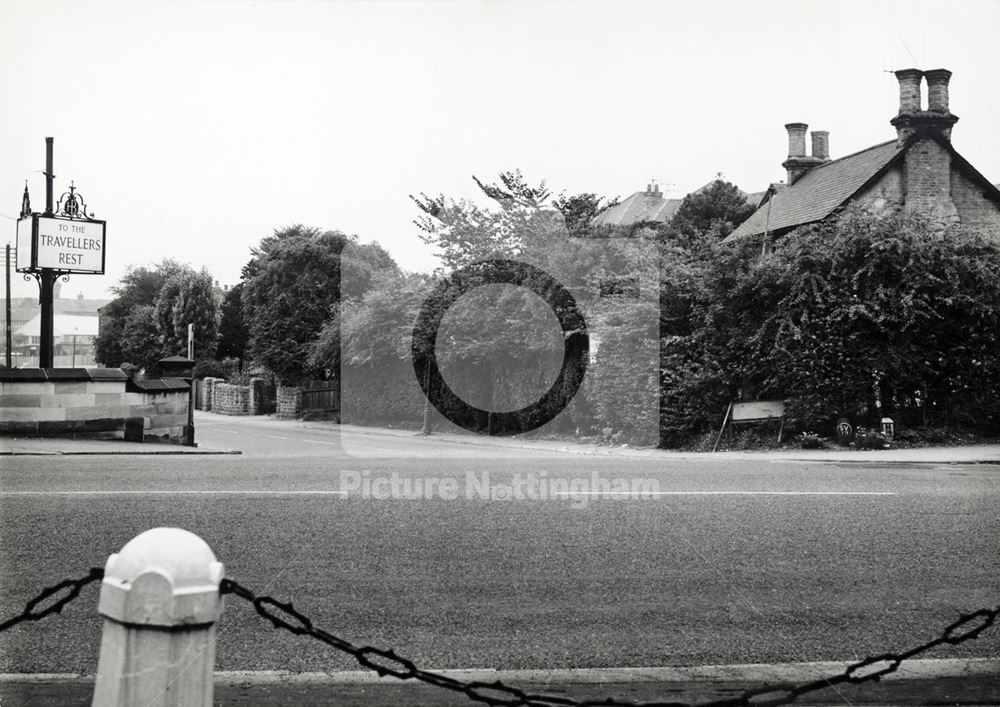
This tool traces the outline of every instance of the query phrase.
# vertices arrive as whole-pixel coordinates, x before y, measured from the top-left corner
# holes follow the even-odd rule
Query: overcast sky
[[[424,2],[0,2],[0,224],[11,244],[26,178],[36,212],[44,209],[44,137],[55,136],[56,197],[74,180],[91,211],[108,222],[107,275],[73,277],[62,296],[104,297],[129,265],[153,264],[166,256],[208,268],[222,284],[235,284],[252,246],[275,229],[296,223],[340,230],[382,243],[405,269],[430,270],[438,263],[416,234],[411,192],[475,197],[472,174],[489,179],[502,170],[520,168],[530,180],[546,179],[552,190],[626,196],[656,178],[672,195],[683,196],[720,173],[748,192],[784,178],[785,123],[799,121],[828,131],[834,159],[894,137],[889,121],[899,106],[896,79],[885,71],[909,67],[950,69],[955,147],[992,182],[1000,181],[1000,0],[949,2],[720,2],[538,1]],[[36,286],[15,275],[15,296],[37,294]]]

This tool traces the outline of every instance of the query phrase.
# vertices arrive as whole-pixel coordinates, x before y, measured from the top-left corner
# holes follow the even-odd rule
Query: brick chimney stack
[[[788,141],[789,145],[788,152],[788,158],[801,157],[806,155],[806,147],[805,138],[808,127],[806,123],[790,123],[785,125],[788,135]]]
[[[951,131],[958,118],[950,112],[948,102],[948,88],[951,72],[944,69],[925,71],[910,68],[896,71],[900,92],[899,112],[890,122],[897,130],[897,149],[906,148],[902,169],[902,184],[905,210],[926,214],[943,223],[958,221],[959,215],[952,197],[952,157],[948,150],[935,136],[950,140]],[[921,83],[924,78],[927,82],[927,109],[922,108]]]
[[[829,131],[814,131],[811,132],[812,148],[812,157],[826,162],[830,160],[829,145]]]
[[[952,73],[944,68],[926,71],[910,68],[894,72],[899,83],[900,97],[899,112],[890,122],[897,130],[897,147],[903,147],[917,132],[936,131],[946,139],[950,140],[952,126],[958,121],[958,117],[950,113],[948,102],[948,84]],[[928,106],[925,111],[922,106],[921,83],[925,77],[928,81]]]
[[[806,142],[805,137],[809,126],[804,123],[790,123],[785,125],[788,135],[788,158],[781,164],[787,171],[787,181],[789,185],[793,184],[814,166],[821,164],[824,160],[806,154]]]
[[[920,69],[911,68],[894,71],[898,81],[900,94],[899,114],[920,112],[922,105],[921,84],[923,73]]]
[[[952,72],[945,69],[936,69],[924,72],[924,77],[926,78],[928,86],[928,111],[947,114],[949,112],[948,99],[948,86]]]

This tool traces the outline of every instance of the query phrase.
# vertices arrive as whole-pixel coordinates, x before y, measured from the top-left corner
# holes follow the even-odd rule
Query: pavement
[[[437,441],[484,447],[508,447],[575,454],[694,460],[775,460],[843,462],[881,462],[905,464],[940,464],[944,463],[967,464],[1000,464],[1000,444],[887,449],[883,450],[858,450],[847,448],[812,450],[787,447],[782,449],[708,452],[679,451],[621,446],[607,446],[563,440],[544,440],[521,437],[496,437],[448,432],[435,432],[431,437]],[[286,421],[307,429],[342,429],[358,434],[413,438],[416,445],[423,438],[412,430],[374,428],[319,422]]]
[[[327,431],[335,435],[339,429],[357,435],[410,440],[415,447],[426,441],[484,448],[515,448],[551,453],[653,458],[669,460],[743,460],[845,462],[904,464],[1000,464],[1000,444],[861,450],[842,448],[810,450],[787,447],[780,449],[739,451],[691,452],[622,446],[604,446],[565,440],[553,440],[518,437],[491,437],[467,433],[437,432],[426,438],[411,430],[363,427],[322,421],[281,420],[273,416],[259,416],[252,418],[240,418],[241,422],[253,421],[254,425],[273,429],[292,428]],[[0,455],[194,454],[203,455],[242,453],[239,449],[212,442],[208,444],[199,441],[197,447],[151,442],[136,443],[119,440],[104,440],[0,437]],[[199,421],[223,420],[227,417],[198,411],[195,420],[196,431]]]
[[[527,693],[580,701],[620,700],[612,704],[668,703],[693,705],[733,698],[760,687],[799,685],[843,672],[844,665],[832,663],[802,663],[794,664],[710,666],[691,668],[635,668],[533,671],[450,670],[438,672],[461,682],[485,684],[497,681]],[[213,707],[316,707],[333,704],[351,707],[391,706],[396,707],[475,705],[466,695],[417,682],[378,677],[370,672],[291,673],[271,671],[215,673]],[[794,703],[813,705],[1000,705],[1000,660],[915,660],[901,665],[897,672],[877,680],[856,685],[847,683],[829,686],[801,695]],[[0,675],[0,703],[38,707],[90,706],[95,676],[69,675]],[[779,690],[758,695],[763,701],[784,696]]]

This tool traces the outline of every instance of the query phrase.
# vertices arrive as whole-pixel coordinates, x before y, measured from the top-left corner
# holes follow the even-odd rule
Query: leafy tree
[[[241,362],[245,359],[249,338],[249,330],[243,312],[242,298],[243,284],[241,281],[227,292],[222,303],[219,328],[219,342],[216,355],[221,358],[238,358]]]
[[[126,323],[138,308],[155,305],[160,292],[166,282],[185,267],[175,261],[168,259],[153,267],[132,267],[122,278],[118,285],[111,288],[116,297],[102,309],[100,332],[95,341],[95,356],[97,361],[107,366],[119,366],[124,362],[138,363],[136,358],[153,361],[161,357],[158,342],[155,346],[143,339],[151,348],[138,352],[126,332]]]
[[[744,194],[734,185],[718,178],[707,186],[686,196],[666,227],[667,234],[686,242],[706,237],[719,241],[730,233],[753,213],[755,206],[748,203]]]
[[[527,184],[519,168],[512,171],[500,172],[499,177],[499,182],[484,183],[473,175],[473,179],[480,188],[489,198],[506,207],[518,206],[528,208],[540,208],[548,202],[551,194],[544,180],[535,185]]]
[[[927,219],[910,215],[876,216],[854,208],[820,224],[805,227],[779,240],[765,258],[754,245],[719,245],[688,254],[689,261],[672,260],[663,279],[664,300],[671,304],[661,310],[663,411],[661,433],[665,445],[682,444],[718,425],[728,400],[783,399],[789,402],[790,422],[802,429],[830,429],[837,418],[846,416],[857,424],[875,426],[886,411],[907,425],[933,421],[995,426],[1000,419],[1000,365],[993,354],[1000,338],[1000,245],[993,237],[955,226],[944,232]]]
[[[308,363],[309,350],[331,313],[331,308],[344,297],[358,297],[369,288],[372,277],[380,270],[392,270],[397,267],[385,250],[376,244],[359,244],[357,238],[337,231],[328,231],[296,225],[276,232],[262,240],[243,271],[242,304],[249,331],[248,351],[253,360],[271,370],[285,384],[298,384],[316,371]]]
[[[124,321],[122,329],[122,354],[124,361],[132,364],[141,369],[153,370],[158,360],[164,357],[159,333],[156,325],[155,314],[155,305],[140,305],[131,310]]]
[[[984,407],[1000,393],[1000,366],[994,354],[1000,337],[1000,247],[993,237],[955,226],[944,233],[931,221],[917,216],[873,216],[856,209],[838,219],[808,229],[780,243],[775,256],[764,259],[730,296],[758,302],[757,330],[743,332],[749,352],[759,364],[745,375],[763,393],[778,392],[798,400],[801,414],[818,420],[855,412],[869,424],[877,423],[880,407],[933,405],[946,419],[965,416],[964,422],[982,423]]]
[[[214,293],[212,276],[206,269],[196,272],[188,267],[171,276],[164,284],[157,298],[154,317],[163,352],[167,355],[186,355],[189,325],[194,324],[194,344],[195,358],[214,359],[218,337],[218,309]]]
[[[642,430],[655,429],[656,389],[656,311],[629,297],[598,298],[610,281],[655,283],[654,260],[643,262],[627,237],[590,240],[592,217],[604,207],[602,199],[590,193],[553,198],[544,182],[530,185],[518,171],[501,173],[497,183],[487,184],[475,179],[482,192],[493,201],[490,207],[441,197],[414,199],[423,213],[418,223],[427,242],[440,247],[446,267],[457,268],[490,259],[513,258],[541,267],[574,293],[585,314],[593,347],[602,347],[580,390],[558,422],[572,429],[611,428],[620,441],[655,443]],[[551,369],[552,347],[544,345],[552,322],[541,323],[531,307],[533,299],[523,291],[500,293],[479,306],[479,321],[457,321],[458,329],[475,336],[456,337],[449,348],[452,367],[478,385],[479,390],[468,389],[461,397],[484,408],[508,409],[511,402],[539,385],[531,376]]]
[[[604,211],[618,204],[620,200],[616,197],[608,201],[604,198],[592,193],[583,193],[569,196],[561,195],[552,201],[553,206],[562,214],[567,229],[570,234],[576,236],[586,236],[592,232],[594,218]]]
[[[519,170],[499,173],[499,182],[485,183],[474,176],[473,181],[491,201],[486,208],[466,199],[454,200],[444,196],[430,197],[425,194],[411,197],[421,213],[414,223],[421,231],[422,241],[440,249],[442,260],[446,267],[453,268],[492,258],[517,256],[530,250],[537,254],[555,246],[569,236],[587,236],[593,217],[618,200],[603,204],[604,199],[593,194],[561,195],[553,200],[544,180],[534,185],[528,183]]]

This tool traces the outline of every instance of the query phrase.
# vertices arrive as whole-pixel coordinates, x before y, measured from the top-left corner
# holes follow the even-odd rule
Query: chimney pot
[[[790,123],[785,125],[788,135],[789,146],[788,153],[789,158],[806,156],[805,136],[809,125],[802,123]]]
[[[952,72],[945,69],[937,69],[923,72],[928,84],[928,111],[943,113],[949,113],[949,108],[948,85]]]
[[[812,157],[825,161],[829,161],[830,157],[829,148],[829,131],[819,131],[815,130],[811,132],[812,150]]]
[[[904,69],[895,72],[900,84],[900,109],[898,115],[889,121],[897,130],[897,146],[902,147],[917,134],[923,131],[936,131],[946,139],[950,140],[951,131],[958,118],[949,111],[948,102],[948,85],[951,75],[950,71],[943,69],[937,69],[924,72],[917,69]],[[928,87],[928,110],[921,110],[921,93],[920,83],[923,77],[927,77]]]
[[[921,108],[922,97],[921,96],[921,81],[923,74],[921,70],[913,68],[894,71],[899,83],[900,96],[899,113],[919,112]]]

